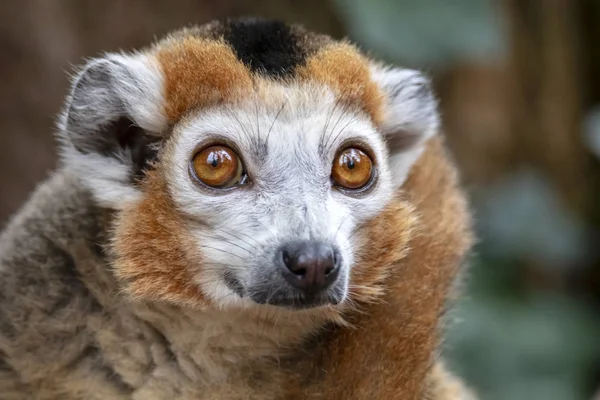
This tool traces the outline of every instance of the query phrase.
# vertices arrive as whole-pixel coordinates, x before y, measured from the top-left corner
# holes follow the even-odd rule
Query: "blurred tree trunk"
[[[303,23],[308,27],[338,37],[343,35],[342,27],[329,2],[317,0],[121,0],[3,0],[0,5],[0,72],[3,82],[0,93],[0,228],[25,199],[36,183],[43,179],[55,163],[55,152],[53,135],[55,118],[67,93],[68,85],[68,72],[72,72],[72,66],[81,64],[83,58],[97,55],[101,52],[135,48],[149,44],[154,38],[182,26],[230,16],[249,15],[268,17]]]
[[[582,38],[580,30],[581,1],[573,0],[505,0],[504,5],[511,47],[510,74],[513,78],[510,88],[509,105],[512,124],[511,131],[517,138],[514,153],[518,155],[517,162],[529,162],[545,172],[559,187],[566,201],[581,214],[586,214],[589,207],[589,180],[586,175],[592,156],[583,148],[582,133],[584,89],[582,82],[583,75],[581,55]]]
[[[589,205],[589,172],[591,156],[583,146],[581,134],[585,95],[581,54],[582,36],[580,30],[581,0],[502,0],[499,5],[505,16],[505,27],[508,44],[508,57],[505,63],[482,64],[472,63],[456,66],[441,78],[440,88],[452,146],[469,182],[480,183],[488,182],[524,165],[530,165],[541,170],[558,184],[565,199],[575,210],[584,214]]]
[[[600,3],[589,0],[501,0],[498,5],[504,16],[508,53],[504,63],[472,63],[455,66],[439,79],[443,109],[450,145],[460,165],[467,184],[489,184],[524,167],[531,167],[539,171],[558,188],[560,199],[569,210],[593,230],[600,229],[600,166],[597,158],[585,147],[583,139],[583,121],[587,110],[600,102],[600,81],[598,73],[600,65],[600,48],[596,45],[600,39],[600,29],[597,23],[600,12]],[[595,261],[593,265],[580,266],[585,273],[574,278],[557,271],[561,275],[532,281],[589,293],[600,293],[600,268]],[[554,273],[547,269],[539,271],[526,270],[540,268],[531,262],[523,268],[523,277]]]
[[[600,50],[597,45],[600,31],[596,30],[596,36],[585,31],[587,26],[597,26],[597,19],[586,21],[586,16],[598,15],[596,2],[577,0],[504,0],[512,47],[510,73],[512,79],[509,114],[512,122],[512,135],[517,136],[515,154],[519,154],[518,163],[529,162],[542,171],[556,184],[565,203],[593,231],[600,229],[600,166],[598,158],[584,147],[583,135],[585,112],[600,101],[600,93],[593,91],[600,83],[597,72],[590,62],[600,55]],[[597,259],[564,277],[568,289],[579,295],[597,297],[600,293],[600,266]],[[592,233],[593,243],[588,244],[598,250],[598,237]]]

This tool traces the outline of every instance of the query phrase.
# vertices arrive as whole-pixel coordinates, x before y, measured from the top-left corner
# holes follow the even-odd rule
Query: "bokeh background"
[[[444,349],[452,369],[464,376],[485,400],[584,400],[600,399],[600,233],[600,19],[600,0],[253,0],[1,0],[0,5],[0,228],[56,163],[53,123],[68,88],[68,73],[85,58],[106,51],[136,48],[172,29],[185,25],[233,15],[258,15],[303,23],[309,28],[339,37],[348,36],[373,54],[397,64],[420,68],[432,76],[441,101],[446,137],[459,165],[476,214],[479,240],[465,297],[453,314],[455,320]]]

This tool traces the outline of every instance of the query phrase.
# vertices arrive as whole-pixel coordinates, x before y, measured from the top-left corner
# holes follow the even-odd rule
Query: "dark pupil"
[[[208,160],[207,160],[210,165],[216,168],[219,164],[219,158],[216,152],[211,152],[208,157]]]
[[[348,169],[353,169],[355,166],[355,162],[353,157],[351,155],[347,160],[347,165]]]

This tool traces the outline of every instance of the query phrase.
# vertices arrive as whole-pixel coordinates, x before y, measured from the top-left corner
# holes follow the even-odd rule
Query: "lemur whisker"
[[[210,246],[202,245],[198,246],[202,248],[210,249],[222,252],[238,258],[242,260],[243,261],[245,261],[246,260],[242,257],[236,254],[223,249],[218,248]]]
[[[252,141],[252,137],[244,125],[236,114],[231,109],[227,108],[227,111],[230,116],[236,121],[245,137],[251,142]]]
[[[208,235],[206,237],[210,239],[218,240],[225,243],[236,247],[242,250],[243,250],[249,254],[252,254],[250,250],[232,241],[221,235],[216,236],[212,236]],[[254,249],[253,245],[252,247],[252,251]]]
[[[239,230],[236,230],[235,233],[241,235],[242,235],[246,238],[256,243],[253,245],[250,243],[245,242],[253,247],[256,245],[260,244],[260,242],[250,235]],[[225,232],[235,238],[242,240],[241,238],[237,237],[232,233],[234,231],[231,229],[227,230],[223,229],[221,229],[217,232]]]
[[[256,244],[258,244],[258,242],[255,244],[250,243],[242,238],[233,234],[233,233],[225,231],[226,230],[221,230],[220,232],[216,232],[220,237],[222,233],[223,234],[226,234],[234,238],[235,239],[239,240],[243,243],[249,246],[251,250],[256,250]]]
[[[259,114],[259,106],[258,95],[256,91],[254,93],[254,98],[256,117],[256,143],[257,147],[260,141],[260,133]]]
[[[282,105],[279,109],[274,118],[272,122],[266,137],[265,140],[265,145],[269,144],[268,143],[269,138],[272,131],[276,122],[278,119],[281,113],[285,107],[288,101],[288,98],[286,98]]]
[[[344,109],[346,106],[342,99],[337,99],[335,105],[331,114],[328,119],[327,124],[327,126],[323,132],[323,137],[322,135],[320,146],[323,152],[324,150],[325,152],[325,142],[327,141],[327,137],[330,135],[331,129],[330,131],[331,125],[331,120],[336,111],[340,110],[340,107],[345,107],[341,109],[341,113],[343,116],[344,110]]]
[[[327,118],[320,136],[319,146],[319,150],[322,154],[323,150],[323,142],[328,128],[332,117],[337,108],[341,102],[342,101],[338,98],[333,106],[330,111]]]
[[[204,263],[201,265],[206,266],[217,266],[232,267],[236,267],[240,268],[245,266],[246,265],[238,264],[227,263],[217,262],[211,262]]]
[[[345,117],[350,109],[351,103],[347,102],[341,112],[340,115],[336,121],[334,125],[329,132],[330,132],[325,141],[325,143],[323,143],[323,149],[327,149],[329,145],[329,141],[331,138],[336,128],[343,117]]]
[[[331,130],[330,132],[331,132],[329,136],[324,144],[322,142],[322,147],[323,149],[327,149],[327,143],[328,143],[332,133],[334,131],[342,117],[347,113],[352,103],[350,101],[346,101],[344,107],[344,108],[341,113],[340,116],[334,126]],[[351,79],[353,80],[357,78],[360,72],[356,71],[354,75],[353,75]],[[337,108],[337,103],[341,101],[341,99],[337,99],[339,100],[335,103]]]
[[[337,239],[339,233],[343,225],[349,218],[352,214],[348,212],[342,221],[339,225],[334,235],[333,236],[334,239]]]
[[[243,109],[242,113],[246,116],[245,117],[248,127],[253,127],[254,125],[252,120],[253,116],[252,117],[248,111],[249,110]],[[257,142],[257,132],[254,132],[254,135],[251,135],[249,139],[250,143],[251,143],[256,146]]]
[[[331,142],[332,145],[336,143],[336,142],[339,137],[354,120],[352,117],[339,131],[336,136],[335,136]]]

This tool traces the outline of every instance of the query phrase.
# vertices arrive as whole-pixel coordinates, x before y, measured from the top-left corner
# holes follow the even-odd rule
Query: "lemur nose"
[[[280,253],[281,260],[284,267],[283,276],[292,286],[307,292],[314,292],[324,289],[334,282],[339,274],[341,259],[340,253],[330,245],[320,242],[302,242],[287,245],[283,247]]]

